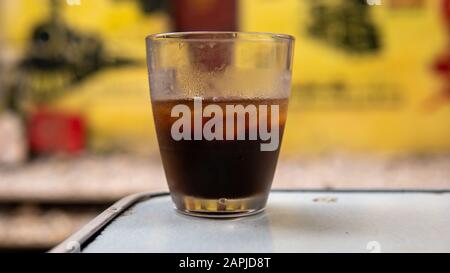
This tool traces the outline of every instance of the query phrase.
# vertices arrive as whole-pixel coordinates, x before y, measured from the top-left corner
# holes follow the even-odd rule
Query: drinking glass
[[[291,81],[292,59],[294,38],[288,35],[267,33],[221,32],[181,32],[150,35],[146,38],[148,67],[152,108],[161,157],[172,200],[179,211],[189,215],[209,217],[235,217],[254,214],[263,210],[267,201],[275,171],[286,120]]]

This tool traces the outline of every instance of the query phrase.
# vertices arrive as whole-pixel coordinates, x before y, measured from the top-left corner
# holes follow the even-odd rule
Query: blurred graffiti
[[[77,84],[90,77],[98,71],[110,67],[115,67],[127,65],[134,65],[138,62],[130,59],[116,58],[108,55],[101,39],[98,35],[79,32],[71,28],[64,20],[61,10],[61,1],[50,0],[51,11],[48,19],[34,27],[25,55],[19,65],[16,75],[18,85],[12,88],[9,103],[10,108],[20,111],[25,103],[41,104],[46,103],[67,93],[71,85]]]
[[[348,53],[373,53],[379,51],[381,46],[379,34],[375,25],[371,20],[368,10],[370,7],[365,0],[345,0],[336,5],[329,4],[325,1],[310,1],[312,22],[308,27],[308,31],[311,36],[325,42],[329,45],[344,50]]]

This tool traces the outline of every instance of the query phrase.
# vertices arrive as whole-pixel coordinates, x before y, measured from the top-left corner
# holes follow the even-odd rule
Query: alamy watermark
[[[81,0],[66,0],[66,3],[71,6],[77,6],[81,5]]]
[[[81,251],[81,244],[77,241],[68,241],[66,245],[66,251],[70,253],[80,253]]]
[[[370,241],[366,244],[366,248],[369,252],[370,253],[380,253],[382,252],[381,245],[378,241]]]
[[[257,105],[249,104],[245,106],[238,104],[227,104],[224,108],[216,104],[209,104],[203,107],[202,98],[195,96],[193,104],[193,110],[188,106],[184,104],[179,104],[173,107],[171,111],[171,117],[179,118],[172,124],[171,131],[172,139],[176,141],[187,140],[205,140],[209,141],[240,140],[259,140],[265,142],[260,144],[260,151],[274,151],[278,149],[279,145],[280,132],[279,127],[279,105]],[[207,118],[207,122],[203,122],[203,118]],[[270,112],[270,122],[269,119],[269,110]]]
[[[378,6],[382,5],[382,0],[366,0],[367,4],[371,6]]]

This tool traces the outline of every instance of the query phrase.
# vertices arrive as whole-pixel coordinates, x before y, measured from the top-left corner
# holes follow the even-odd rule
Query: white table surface
[[[260,214],[244,218],[224,220],[196,218],[180,214],[175,211],[169,196],[165,195],[146,199],[130,207],[109,223],[102,230],[82,251],[87,252],[450,252],[450,193],[414,192],[291,192],[280,191],[271,193],[266,211]]]

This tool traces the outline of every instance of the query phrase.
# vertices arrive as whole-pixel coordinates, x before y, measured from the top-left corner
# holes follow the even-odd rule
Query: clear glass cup
[[[148,68],[153,115],[162,160],[172,200],[179,211],[191,215],[209,217],[234,217],[254,214],[264,209],[270,190],[277,162],[286,119],[291,80],[292,58],[294,38],[288,35],[264,33],[220,32],[184,32],[149,35],[146,39]]]

